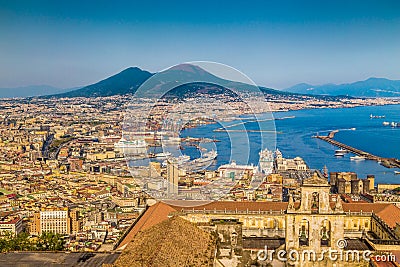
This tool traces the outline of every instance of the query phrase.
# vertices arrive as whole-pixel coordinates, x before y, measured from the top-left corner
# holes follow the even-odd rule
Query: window
[[[331,225],[329,220],[325,219],[322,223],[320,232],[321,240],[321,246],[330,246],[331,244],[330,239],[331,241]]]
[[[312,199],[311,212],[314,213],[314,214],[319,212],[319,193],[317,192],[313,192],[312,195]]]
[[[309,244],[309,222],[305,219],[304,218],[301,222],[299,232],[299,245],[302,246],[308,246]]]

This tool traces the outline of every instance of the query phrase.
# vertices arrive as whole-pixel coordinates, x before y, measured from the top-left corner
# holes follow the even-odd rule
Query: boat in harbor
[[[161,164],[164,166],[166,166],[168,161],[172,163],[177,164],[179,166],[183,165],[191,160],[190,156],[186,155],[181,155],[178,157],[168,156],[166,160]]]
[[[376,115],[370,114],[370,118],[372,119],[376,119],[385,118],[385,115]]]
[[[352,156],[351,155],[350,160],[360,161],[358,160],[365,160],[366,158],[365,157],[356,155],[357,156]]]
[[[160,152],[162,153],[158,153],[154,156],[156,156],[156,158],[166,158],[172,155],[170,152]]]
[[[212,150],[205,153],[199,158],[197,158],[191,161],[186,162],[186,163],[182,166],[188,170],[193,170],[199,168],[207,167],[209,165],[216,159],[218,155],[217,151],[213,150]]]
[[[144,140],[140,139],[135,140],[131,141],[129,141],[122,137],[117,143],[114,143],[114,147],[117,148],[146,148],[146,143]]]
[[[396,175],[399,175],[400,173],[400,171],[394,171],[395,176]]]
[[[381,123],[385,126],[389,126],[390,124],[390,122],[383,121],[385,122]]]
[[[202,157],[196,159],[191,162],[191,164],[200,164],[205,162],[209,162],[215,159],[217,159],[216,158],[218,154],[215,150],[210,150],[212,151],[207,152],[202,155]]]
[[[348,151],[344,149],[337,149],[339,150],[335,150],[335,156],[338,157],[343,157],[346,153],[347,155]]]

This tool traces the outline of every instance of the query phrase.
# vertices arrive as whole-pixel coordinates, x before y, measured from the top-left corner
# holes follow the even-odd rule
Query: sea
[[[312,136],[318,135],[327,135],[330,131],[339,130],[333,139],[378,156],[393,158],[400,158],[400,128],[394,128],[390,126],[384,126],[382,122],[400,122],[400,105],[386,105],[384,106],[368,106],[349,108],[331,109],[333,108],[313,109],[273,113],[274,120],[270,120],[271,114],[260,114],[265,127],[255,122],[253,118],[242,117],[234,121],[211,124],[183,130],[180,134],[181,137],[199,137],[216,139],[220,142],[201,144],[208,149],[216,149],[218,153],[218,158],[210,168],[215,169],[222,165],[234,161],[238,164],[250,164],[257,165],[259,160],[258,152],[265,148],[273,149],[278,148],[286,158],[293,158],[298,156],[304,159],[310,168],[322,170],[326,166],[329,172],[356,172],[359,178],[364,178],[370,174],[375,175],[376,183],[400,183],[400,175],[395,175],[396,168],[389,169],[374,161],[369,160],[355,161],[350,159],[353,154],[349,153],[340,158],[334,156],[334,152],[338,148]],[[196,147],[186,146],[179,152],[195,158],[199,157],[201,153]],[[384,116],[384,118],[371,118],[371,114],[375,116]],[[215,131],[221,127],[229,131]]]

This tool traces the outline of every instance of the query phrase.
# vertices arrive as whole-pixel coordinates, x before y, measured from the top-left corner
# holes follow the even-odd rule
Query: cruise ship
[[[199,168],[207,167],[209,165],[216,159],[218,155],[217,151],[213,150],[212,150],[208,152],[207,152],[202,155],[202,157],[194,159],[193,161],[190,161],[183,165],[189,170],[193,170]]]
[[[273,152],[267,149],[265,149],[259,152],[260,159],[259,157],[259,165],[260,171],[266,174],[268,174],[272,173],[273,169],[274,160],[274,156]]]
[[[141,139],[130,141],[128,141],[122,137],[117,143],[114,143],[114,147],[117,148],[146,148],[146,143],[145,141]]]
[[[191,164],[197,164],[208,163],[212,161],[216,158],[218,154],[217,151],[213,150],[207,152],[202,155],[202,157],[196,159],[191,162]]]
[[[168,165],[167,164],[168,161],[176,164],[179,166],[181,166],[190,161],[190,156],[186,155],[181,155],[178,157],[168,156],[166,161],[165,159],[162,164],[164,167]]]

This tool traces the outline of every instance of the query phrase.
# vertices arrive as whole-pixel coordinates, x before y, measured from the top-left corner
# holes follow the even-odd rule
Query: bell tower
[[[315,171],[312,176],[304,180],[301,187],[301,198],[300,203],[295,203],[292,197],[289,198],[286,220],[286,249],[295,249],[300,251],[303,249],[312,250],[318,253],[325,249],[329,248],[336,249],[338,240],[343,239],[344,235],[344,214],[339,197],[336,203],[330,203],[330,186],[327,179],[318,171]]]

